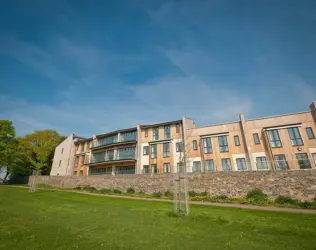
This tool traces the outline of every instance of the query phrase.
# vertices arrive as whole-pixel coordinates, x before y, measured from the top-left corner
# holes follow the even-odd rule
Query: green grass
[[[0,186],[0,249],[51,249],[55,250],[62,249],[66,250],[73,249],[193,249],[280,249],[315,249],[316,243],[316,216],[312,215],[272,212],[191,205],[191,216],[175,216],[171,213],[173,204],[160,202],[130,200],[100,197],[65,192],[41,190],[30,194],[27,189]]]

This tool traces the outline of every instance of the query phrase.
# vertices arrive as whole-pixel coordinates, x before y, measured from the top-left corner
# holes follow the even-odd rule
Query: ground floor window
[[[307,153],[298,153],[297,152],[296,157],[298,161],[299,167],[301,169],[307,169],[311,168],[311,165],[309,160],[308,157]]]
[[[194,161],[193,164],[193,170],[191,171],[196,172],[201,172],[201,162],[199,161]]]
[[[89,171],[89,175],[111,175],[112,173],[112,167],[102,168],[91,168],[90,166]]]
[[[279,170],[287,170],[288,168],[288,163],[286,159],[284,154],[279,154],[281,155],[276,155],[274,156],[276,165],[276,168]]]
[[[143,165],[143,172],[144,174],[148,174],[149,172],[149,165]]]
[[[312,157],[315,165],[316,167],[316,153],[312,153]]]
[[[163,164],[164,166],[164,173],[170,173],[170,163],[165,163]]]
[[[83,170],[80,170],[80,176],[83,176]]]
[[[214,167],[214,163],[213,159],[207,159],[209,160],[205,160],[205,171],[214,171],[215,170]]]
[[[117,166],[115,172],[117,175],[126,174],[135,174],[135,166]]]
[[[257,168],[258,170],[263,169],[268,169],[268,164],[266,160],[266,157],[258,157],[256,158]]]
[[[158,171],[157,164],[153,164],[151,165],[152,173],[158,173]]]
[[[222,167],[223,171],[231,171],[232,169],[231,162],[230,158],[226,158],[221,160],[222,162]]]
[[[247,170],[247,166],[245,158],[237,158],[236,161],[237,165],[237,168],[239,171],[243,171]]]

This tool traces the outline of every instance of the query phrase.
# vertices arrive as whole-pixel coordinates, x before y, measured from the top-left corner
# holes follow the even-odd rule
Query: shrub
[[[102,189],[101,188],[100,193],[105,194],[110,194],[114,192],[110,189]]]
[[[156,198],[160,198],[162,195],[162,193],[160,192],[155,192],[151,195]]]
[[[131,187],[127,189],[127,193],[135,193],[135,192],[134,188]]]
[[[117,194],[121,194],[123,192],[117,189],[115,189],[114,188],[113,193]]]
[[[305,201],[303,202],[298,202],[298,206],[302,208],[315,208],[316,207],[314,203],[312,202]]]
[[[208,193],[207,192],[204,192],[200,193],[200,196],[208,196]]]
[[[281,195],[277,197],[274,202],[278,204],[288,204],[297,205],[299,201],[295,199],[290,198],[292,197],[285,196],[281,196]]]
[[[247,199],[253,200],[254,201],[258,203],[262,202],[266,202],[267,200],[267,195],[260,189],[254,188],[256,189],[249,190],[247,193]]]
[[[164,196],[171,197],[173,196],[173,193],[169,191],[166,191],[164,194]]]

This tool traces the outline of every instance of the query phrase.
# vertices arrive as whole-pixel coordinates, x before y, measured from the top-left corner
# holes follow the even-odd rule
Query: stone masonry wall
[[[259,188],[263,190],[270,198],[274,198],[279,195],[284,195],[301,200],[311,200],[316,197],[316,170],[299,170],[295,171],[279,171],[275,172],[269,171],[237,172],[219,172],[197,173],[187,173],[188,183],[190,191],[203,192],[208,192],[211,196],[220,195],[226,195],[232,197],[244,197],[250,189]],[[39,176],[35,177],[38,184],[45,184],[67,188],[74,188],[79,185],[89,185],[97,189],[110,188],[125,191],[130,187],[134,188],[137,193],[141,191],[147,193],[173,191],[174,185],[175,174],[165,174],[161,175],[132,175],[110,176]],[[33,177],[28,180],[31,182]]]

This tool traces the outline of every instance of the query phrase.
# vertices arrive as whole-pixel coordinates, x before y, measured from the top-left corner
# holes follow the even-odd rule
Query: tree
[[[41,171],[46,173],[50,171],[52,156],[57,145],[61,142],[62,138],[57,131],[51,130],[42,130],[40,131],[36,131],[32,134],[26,134],[23,138],[19,138],[19,146],[21,147],[21,151],[23,155],[27,160],[30,164],[32,169],[37,171]]]
[[[16,151],[17,141],[15,137],[15,130],[13,125],[11,121],[7,120],[0,120],[0,174],[4,172],[4,176],[3,181],[5,181],[10,173],[11,173],[11,170],[12,164],[14,160],[14,156]]]

